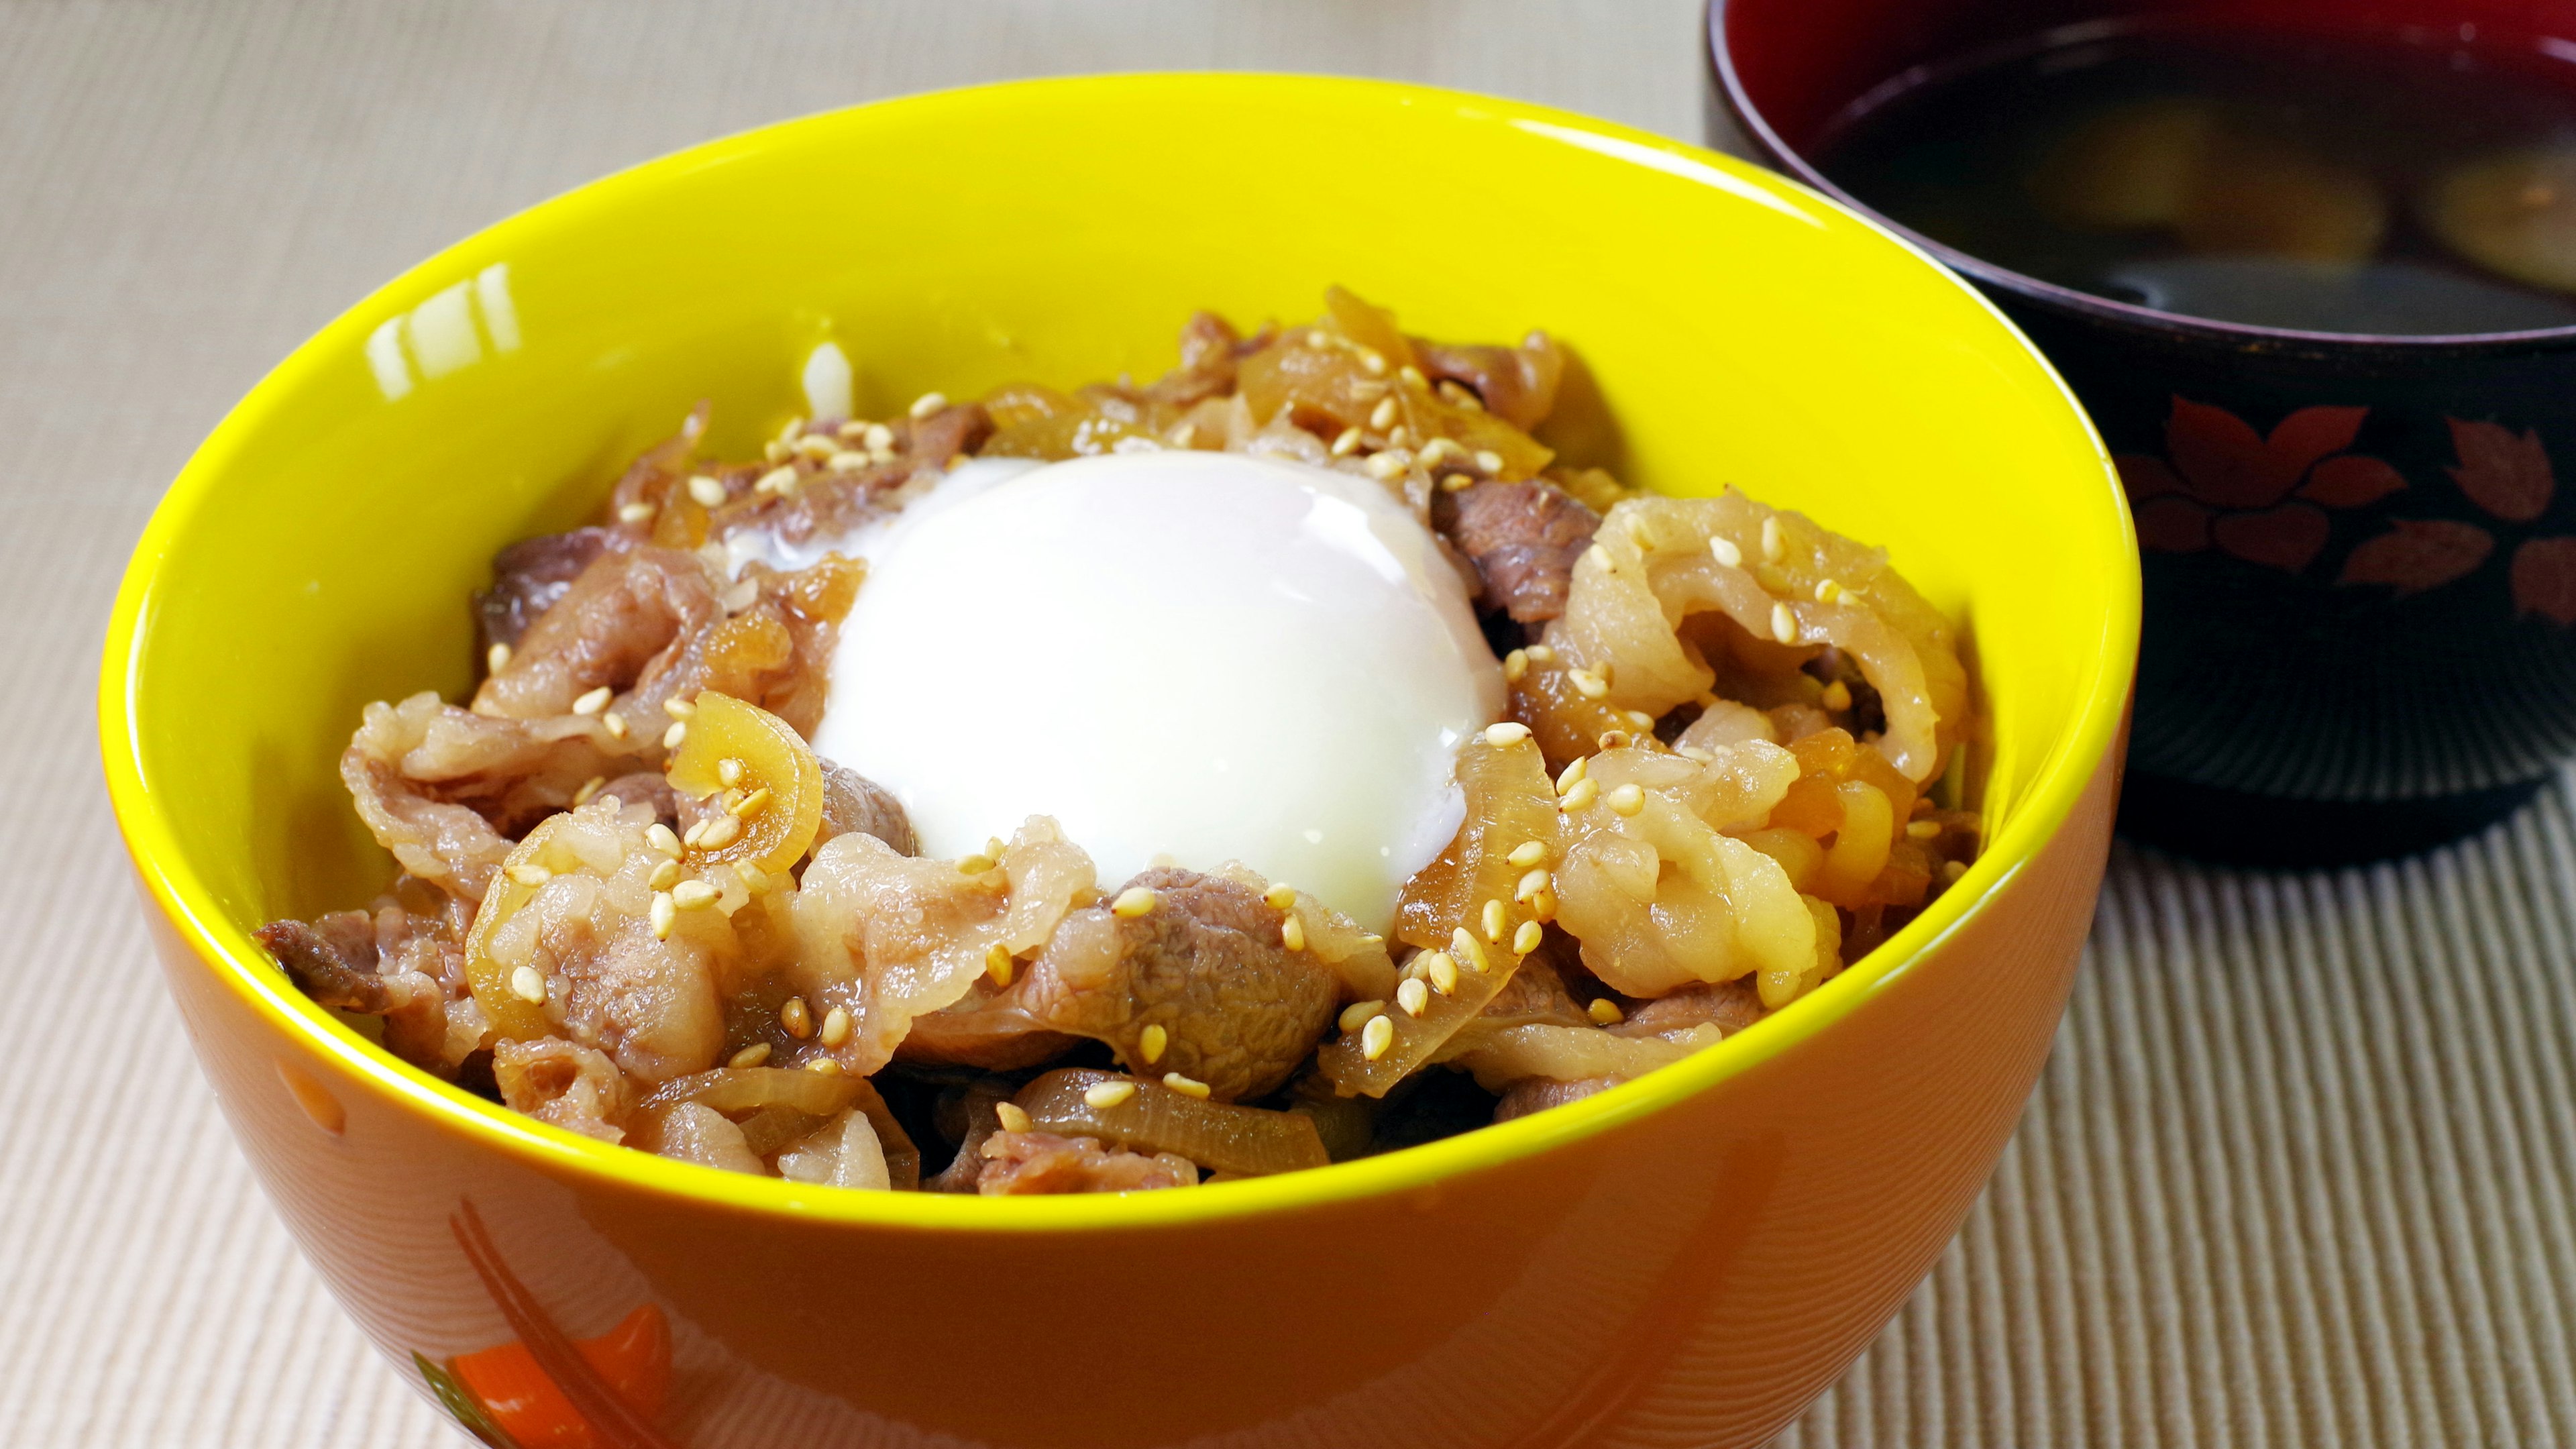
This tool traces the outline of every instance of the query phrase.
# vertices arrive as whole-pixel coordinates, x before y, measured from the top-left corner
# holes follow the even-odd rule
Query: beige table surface
[[[291,1247],[225,1133],[152,969],[97,780],[88,703],[112,580],[162,486],[229,403],[298,340],[396,270],[483,223],[614,167],[759,122],[879,96],[985,79],[1104,68],[1253,67],[1382,74],[1530,97],[1697,139],[1701,117],[1694,0],[1240,0],[1232,2],[667,3],[144,4],[121,0],[0,0],[0,569],[0,753],[9,804],[0,843],[0,1231],[0,1446],[358,1446],[462,1443],[359,1338]],[[2250,879],[2120,856],[2068,1023],[2020,1134],[1958,1243],[1884,1338],[1783,1442],[1798,1445],[2531,1445],[2576,1441],[2576,1096],[2576,830],[2563,784],[2506,829],[2442,855],[2368,873]]]

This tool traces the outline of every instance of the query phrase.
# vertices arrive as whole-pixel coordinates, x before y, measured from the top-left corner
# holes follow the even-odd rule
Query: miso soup
[[[1853,105],[1811,150],[1823,172],[1854,196],[1908,227],[1977,258],[2090,294],[2191,316],[2304,331],[2417,335],[2513,331],[2576,325],[2576,65],[2530,50],[2480,43],[2472,26],[2458,31],[2320,35],[2199,25],[2121,33],[2077,32],[1906,75]]]

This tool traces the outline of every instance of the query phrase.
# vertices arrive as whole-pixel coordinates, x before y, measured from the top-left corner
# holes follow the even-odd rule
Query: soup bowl
[[[2064,373],[2114,451],[2138,514],[2147,606],[2122,829],[2149,842],[2207,858],[2260,866],[2334,865],[2410,853],[2483,828],[2522,806],[2576,749],[2576,488],[2559,487],[2557,459],[2576,469],[2576,327],[2459,336],[2317,333],[2183,316],[2042,281],[1888,223],[1983,287]],[[1894,90],[2034,49],[2211,20],[2284,35],[2363,36],[2421,46],[2477,43],[2492,57],[2545,56],[2562,72],[2576,28],[2564,8],[2485,0],[1712,0],[1707,19],[1715,133],[1859,210],[1816,161],[1844,119]]]
[[[107,777],[172,993],[242,1148],[309,1258],[392,1362],[487,1442],[603,1445],[1554,1445],[1636,1439],[1752,1445],[1784,1425],[1869,1342],[1948,1242],[2003,1149],[2059,1019],[2104,865],[2135,642],[2137,585],[2126,509],[2100,446],[2048,366],[1971,289],[1868,222],[1750,167],[1633,131],[1515,103],[1395,85],[1297,78],[1155,76],[1030,83],[917,97],[774,126],[612,176],[480,233],[393,282],[302,346],[233,411],[177,480],[139,545],[113,617],[100,703]],[[1245,319],[1305,316],[1340,281],[1434,335],[1509,336],[1542,324],[1581,353],[1618,420],[1571,442],[1652,487],[1689,494],[1736,482],[1876,543],[1965,629],[1980,687],[1971,763],[1990,836],[1982,859],[1888,944],[1794,1005],[1691,1059],[1577,1103],[1428,1145],[1297,1174],[1122,1196],[987,1199],[826,1189],[701,1169],[558,1131],[410,1068],[292,988],[247,932],[365,897],[391,870],[349,811],[333,762],[365,701],[469,684],[469,598],[498,546],[587,514],[625,458],[711,398],[718,445],[747,451],[796,406],[796,364],[827,334],[852,357],[862,413],[1027,378],[1058,384],[1169,365],[1175,326],[1199,305]],[[1423,177],[1407,206],[1287,196],[1289,170]]]

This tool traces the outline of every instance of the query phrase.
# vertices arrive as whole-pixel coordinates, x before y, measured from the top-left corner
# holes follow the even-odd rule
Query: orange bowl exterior
[[[687,1327],[676,1398],[699,1412],[665,1441],[696,1446],[958,1442],[1043,1449],[1130,1449],[1217,1436],[1247,1445],[1760,1445],[1785,1426],[1859,1354],[1930,1269],[1988,1178],[2044,1061],[2092,915],[2109,839],[2116,784],[2107,760],[2058,834],[1961,927],[1886,980],[1837,1024],[1692,1097],[1570,1145],[1416,1189],[1290,1213],[1087,1233],[1077,1248],[1047,1233],[855,1232],[846,1224],[725,1210],[494,1153],[370,1089],[321,1052],[270,1029],[154,909],[155,939],[192,1038],[236,1134],[298,1240],[366,1331],[400,1361],[479,1350],[512,1334],[459,1252],[452,1220],[472,1202],[507,1260],[573,1334],[597,1333],[646,1300]]]
[[[1745,1036],[1590,1101],[1428,1147],[1294,1176],[1128,1199],[1036,1204],[890,1198],[731,1178],[593,1144],[484,1106],[377,1053],[267,970],[242,933],[265,915],[345,903],[357,877],[330,875],[350,830],[311,794],[244,814],[238,862],[172,820],[180,792],[260,791],[348,718],[346,701],[429,666],[360,649],[365,583],[299,624],[292,589],[268,607],[277,630],[345,646],[360,677],[290,701],[239,746],[163,729],[146,656],[211,584],[184,558],[212,488],[261,488],[239,441],[275,419],[237,413],[147,533],[113,626],[102,706],[110,781],[172,993],[234,1132],[305,1252],[386,1353],[471,1421],[454,1363],[557,1385],[501,1415],[523,1446],[944,1445],[1758,1445],[1787,1423],[1861,1351],[1930,1268],[1988,1177],[2048,1051],[2092,912],[2109,838],[2137,604],[2125,513],[2090,432],[2027,346],[1928,262],[1790,186],[1667,143],[1530,107],[1406,88],[1272,78],[1130,77],[927,98],[875,110],[957,117],[985,108],[1228,103],[1401,141],[1404,127],[1506,125],[1584,148],[1583,167],[1695,177],[1781,228],[1814,224],[1923,298],[1929,336],[1966,328],[2050,432],[2031,483],[2036,529],[2061,505],[2088,530],[2063,566],[2097,577],[2104,618],[2068,624],[1992,609],[1981,634],[1997,719],[2065,696],[2048,729],[1985,742],[2005,822],[1968,879],[1887,948]],[[325,443],[367,375],[313,345],[253,399],[311,395]],[[679,185],[845,112],[708,148],[603,186]],[[325,334],[338,347],[448,296],[436,276],[401,281]],[[2082,648],[2050,681],[2015,629],[2063,631]],[[428,518],[422,539],[463,531],[485,552],[533,525]],[[621,445],[603,445],[558,495],[589,497]],[[1898,536],[1900,563],[1941,585],[1939,552]],[[1639,426],[1643,472],[1657,472],[1654,428]],[[424,658],[454,641],[418,624]],[[1971,368],[1923,386],[1985,386]],[[271,668],[255,639],[236,668]]]

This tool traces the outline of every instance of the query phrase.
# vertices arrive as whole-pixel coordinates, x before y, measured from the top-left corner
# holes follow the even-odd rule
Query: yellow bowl
[[[2047,1050],[2099,886],[2134,654],[2139,593],[2127,515],[2096,438],[2047,365],[1964,284],[1865,221],[1753,167],[1600,122],[1496,99],[1340,79],[1179,75],[1052,81],[934,94],[791,122],[639,166],[492,227],[399,278],[299,348],[230,415],[178,479],[138,547],[111,623],[100,708],[108,780],[174,994],[230,1122],[308,1255],[402,1370],[453,1387],[450,1360],[522,1340],[591,1444],[1100,1444],[1757,1444],[1831,1382],[1925,1274],[1991,1170]],[[711,397],[719,442],[746,449],[795,408],[794,364],[825,334],[854,357],[862,413],[1027,378],[1060,384],[1169,366],[1177,323],[1202,304],[1242,319],[1307,317],[1333,281],[1394,307],[1412,330],[1473,340],[1545,326],[1587,357],[1622,425],[1629,478],[1682,494],[1736,484],[1876,544],[1968,629],[1982,688],[1988,852],[1961,883],[1883,949],[1793,1007],[1688,1061],[1572,1106],[1392,1155],[1290,1176],[1124,1198],[982,1199],[838,1192],[728,1175],[595,1143],[511,1114],[401,1064],[295,993],[247,933],[263,921],[362,901],[389,870],[352,815],[333,768],[364,701],[469,684],[468,598],[498,545],[585,515],[623,459]],[[626,1408],[566,1340],[599,1334],[638,1308],[669,1340],[656,1409]]]

